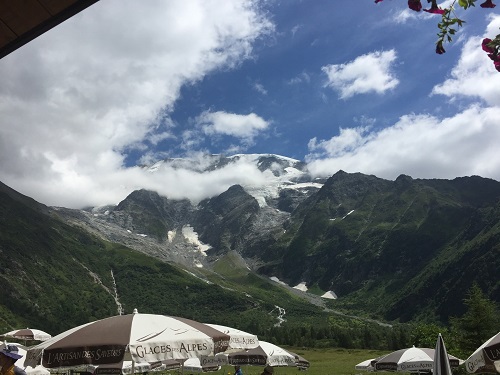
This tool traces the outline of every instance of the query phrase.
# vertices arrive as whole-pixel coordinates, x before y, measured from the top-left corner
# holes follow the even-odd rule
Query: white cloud
[[[206,111],[199,116],[196,121],[206,135],[211,135],[218,134],[227,135],[243,139],[247,143],[251,143],[254,137],[268,128],[269,123],[254,113],[251,113],[247,115],[234,114],[221,111],[213,112]]]
[[[394,77],[391,67],[396,58],[396,53],[394,49],[387,51],[378,51],[363,55],[348,63],[344,64],[329,65],[322,67],[322,71],[327,74],[328,82],[324,85],[340,92],[340,98],[345,99],[349,98],[357,94],[362,94],[372,92],[382,94],[391,89],[395,88],[399,83],[398,79]]]
[[[394,22],[399,24],[403,24],[409,21],[409,20],[413,20],[417,18],[417,13],[407,8],[404,9],[398,12],[393,16],[393,20]]]
[[[308,144],[308,150],[314,152],[314,151],[321,152],[317,155],[320,157],[325,154],[329,157],[339,157],[345,155],[358,149],[370,140],[369,131],[369,127],[358,127],[354,128],[348,128],[346,129],[340,128],[340,132],[339,136],[334,137],[329,140],[318,141],[316,138],[311,139]],[[311,158],[314,156],[310,155],[308,156]]]
[[[181,199],[188,198],[195,202],[205,198],[214,196],[222,193],[235,184],[240,184],[251,187],[263,186],[266,182],[265,175],[253,164],[244,160],[240,160],[215,171],[201,173],[187,169],[175,169],[167,166],[153,173],[148,172],[145,170],[134,168],[127,186],[133,190],[141,188],[156,191],[160,194],[169,197],[169,199]],[[194,158],[198,157],[200,164],[203,165],[202,154],[193,155]],[[132,186],[130,181],[134,181],[136,185]]]
[[[292,27],[291,31],[292,37],[294,37],[296,33],[297,33],[299,29],[303,27],[302,25],[297,25],[293,27]]]
[[[498,124],[500,108],[485,108],[474,106],[452,117],[441,119],[427,115],[405,115],[393,126],[378,131],[370,132],[364,127],[342,131],[340,135],[327,140],[311,140],[310,145],[312,153],[307,159],[310,163],[309,168],[316,175],[329,176],[339,170],[372,174],[383,178],[394,179],[400,174],[408,174],[415,178],[453,178],[466,175],[478,175],[496,179],[500,178],[500,159],[498,155],[498,144],[500,144],[500,128]]]
[[[267,91],[261,83],[255,83],[253,86],[256,91],[264,95],[267,95],[268,93]]]
[[[130,179],[136,178],[137,170],[123,170],[124,149],[144,149],[146,143],[154,144],[171,136],[168,116],[178,98],[182,85],[199,80],[217,69],[232,67],[251,56],[253,43],[273,30],[273,26],[253,0],[238,0],[222,2],[218,0],[177,0],[161,1],[105,0],[97,3],[4,58],[0,62],[0,161],[0,181],[47,204],[57,204],[69,207],[116,202],[115,193],[129,191]],[[249,118],[248,123],[252,129],[247,135],[242,127],[233,133],[238,136],[248,137],[258,131],[258,118]],[[215,124],[212,131],[232,131]]]
[[[290,79],[287,83],[291,85],[303,83],[308,83],[312,80],[311,79],[309,74],[305,72],[301,72],[301,73],[294,77]]]

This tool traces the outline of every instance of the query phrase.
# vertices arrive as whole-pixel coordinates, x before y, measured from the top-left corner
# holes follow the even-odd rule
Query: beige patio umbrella
[[[80,365],[101,365],[121,363],[125,360],[131,360],[135,363],[144,362],[152,363],[170,359],[183,359],[214,355],[220,352],[224,352],[229,346],[230,336],[202,323],[185,318],[151,314],[140,314],[136,312],[132,314],[115,316],[84,324],[64,332],[42,343],[29,348],[25,361],[25,365],[35,366],[41,364],[46,368],[72,367]]]
[[[425,372],[432,371],[433,367],[435,353],[435,349],[429,348],[419,348],[414,346],[410,348],[401,349],[388,354],[380,358],[374,363],[375,371],[393,371],[416,372]],[[454,356],[448,355],[448,359],[451,367],[458,367],[460,360]]]
[[[466,368],[469,373],[500,373],[500,332],[499,332],[484,343],[466,360]]]
[[[15,330],[2,334],[3,337],[8,338],[12,338],[22,340],[26,343],[28,341],[45,341],[53,337],[48,333],[41,330],[35,329],[26,328],[24,329],[19,329]]]

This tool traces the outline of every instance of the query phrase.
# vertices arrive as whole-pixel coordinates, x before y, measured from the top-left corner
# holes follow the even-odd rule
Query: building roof
[[[6,56],[47,31],[68,19],[98,1],[99,0],[0,0],[0,59]]]

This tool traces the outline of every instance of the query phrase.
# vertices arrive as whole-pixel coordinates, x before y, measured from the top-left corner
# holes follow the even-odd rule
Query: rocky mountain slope
[[[319,323],[327,318],[321,309],[282,290],[264,279],[255,280],[255,276],[244,267],[227,267],[229,255],[218,261],[219,267],[231,270],[235,276],[223,272],[217,273],[203,269],[195,274],[171,262],[161,261],[116,243],[107,242],[82,229],[86,215],[77,211],[51,208],[37,202],[0,183],[0,283],[0,332],[7,332],[20,327],[36,327],[54,335],[72,327],[94,320],[122,313],[129,314],[136,308],[142,312],[181,316],[201,321],[229,325],[263,335],[278,323],[283,322],[283,315],[279,310],[285,310],[291,315],[284,318],[289,322],[296,325],[299,316],[312,317]],[[119,228],[95,228],[94,232],[103,229],[102,233],[119,232]],[[68,218],[69,225],[60,219],[63,215]],[[138,236],[145,245],[147,237]],[[234,276],[237,282],[231,281]]]
[[[292,286],[300,284],[319,295],[329,291],[339,296],[334,305],[347,310],[368,311],[372,314],[390,320],[409,320],[426,317],[443,321],[459,313],[464,293],[476,281],[490,298],[500,302],[500,286],[496,273],[499,268],[500,218],[500,182],[475,176],[446,180],[420,180],[402,175],[395,182],[357,173],[351,174],[340,171],[325,181],[313,180],[302,163],[295,160],[274,155],[238,155],[233,157],[214,156],[204,165],[184,160],[166,160],[149,167],[151,173],[168,165],[192,169],[201,172],[216,169],[242,159],[255,163],[268,178],[267,186],[233,186],[221,194],[199,202],[173,200],[145,190],[135,191],[115,207],[97,208],[81,211],[59,209],[59,215],[70,223],[81,226],[108,240],[121,243],[161,259],[177,263],[189,268],[210,268],[219,258],[232,251],[237,252],[251,269]]]
[[[283,233],[283,226],[299,203],[321,188],[325,180],[311,178],[304,163],[297,160],[276,155],[237,155],[230,157],[215,155],[201,160],[177,159],[167,159],[144,168],[153,173],[164,168],[181,168],[202,173],[242,161],[255,164],[268,180],[265,185],[233,186],[220,195],[195,203],[185,200],[173,200],[159,195],[155,192],[143,190],[135,191],[116,206],[98,207],[85,210],[73,210],[62,208],[57,208],[59,215],[73,225],[78,225],[107,240],[120,243],[163,260],[171,261],[189,267],[206,267],[219,256],[233,250],[250,256],[262,247],[274,242]],[[250,263],[259,263],[258,255],[256,259],[249,259]]]

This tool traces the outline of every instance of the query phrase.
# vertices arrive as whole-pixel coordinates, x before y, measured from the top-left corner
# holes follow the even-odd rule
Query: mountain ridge
[[[339,299],[326,301],[327,307],[346,312],[357,312],[381,319],[408,321],[425,318],[446,322],[450,316],[461,312],[461,301],[464,291],[476,281],[490,298],[500,302],[500,285],[494,274],[500,265],[495,256],[500,242],[500,182],[475,176],[452,179],[417,179],[401,174],[394,182],[369,175],[339,171],[320,183],[306,171],[295,168],[297,160],[266,155],[251,155],[247,158],[260,167],[269,179],[268,188],[252,191],[252,187],[234,185],[222,193],[198,202],[170,199],[152,191],[136,190],[115,206],[77,210],[54,208],[54,214],[69,224],[83,228],[105,240],[122,244],[166,262],[181,265],[189,270],[213,270],[217,261],[233,251],[240,255],[250,269],[269,279],[275,278],[291,286],[300,284],[307,287],[307,293],[336,295]],[[231,163],[236,159],[217,156],[201,170]],[[417,309],[408,309],[409,302],[418,300]]]

